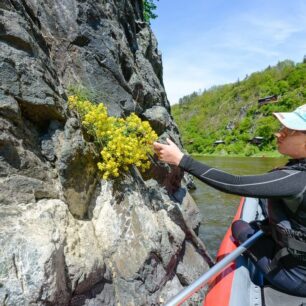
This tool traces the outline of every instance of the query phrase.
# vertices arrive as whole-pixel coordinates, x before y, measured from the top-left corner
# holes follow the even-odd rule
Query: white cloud
[[[292,17],[285,19],[275,16],[272,19],[271,16],[261,16],[261,18],[257,18],[254,16],[245,16],[246,20],[251,24],[255,31],[264,39],[270,40],[273,44],[278,44],[286,42],[291,36],[297,33],[305,32],[305,26],[304,17],[302,21],[300,18],[292,18]]]
[[[212,66],[209,65],[207,61],[200,64],[192,60],[192,57],[184,61],[184,65],[181,65],[182,61],[178,60],[177,63],[174,59],[164,62],[164,81],[167,94],[171,104],[177,103],[180,98],[191,93],[195,91],[202,90],[205,88],[208,88],[214,85],[228,83],[232,79],[224,77],[220,74],[213,72],[217,70],[214,63],[211,60]]]
[[[294,13],[270,8],[263,12],[258,8],[231,15],[225,19],[208,29],[194,28],[190,30],[190,36],[186,35],[186,29],[183,29],[184,35],[180,34],[182,39],[171,44],[171,36],[165,49],[161,50],[163,54],[164,76],[165,87],[171,104],[177,103],[180,97],[205,88],[235,81],[239,78],[244,78],[245,75],[265,68],[269,65],[274,65],[280,60],[289,59],[302,61],[302,57],[306,52],[306,43],[304,37],[306,37],[306,5],[302,2],[296,2],[301,5],[296,7]]]

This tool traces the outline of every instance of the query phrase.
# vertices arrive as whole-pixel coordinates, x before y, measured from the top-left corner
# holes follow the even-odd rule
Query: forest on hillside
[[[185,149],[192,154],[239,155],[246,156],[277,155],[275,138],[273,134],[279,129],[280,125],[273,115],[273,112],[283,112],[290,111],[305,103],[306,95],[306,60],[302,63],[295,63],[289,60],[285,60],[272,67],[268,67],[262,71],[253,73],[245,78],[234,83],[213,87],[200,93],[195,92],[180,99],[178,104],[172,106],[172,114],[179,128]],[[265,103],[259,103],[259,99],[272,100]]]

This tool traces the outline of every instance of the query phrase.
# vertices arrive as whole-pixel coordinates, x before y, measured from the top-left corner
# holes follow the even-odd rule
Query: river
[[[234,216],[240,200],[239,196],[227,194],[214,189],[195,178],[197,189],[190,192],[196,202],[202,214],[202,220],[199,231],[199,236],[204,242],[210,253],[214,258],[216,254],[223,237]],[[233,174],[243,175],[260,174],[268,171],[276,167],[283,165],[288,160],[285,158],[274,158],[256,157],[252,158],[244,157],[201,157],[195,156],[194,158],[199,161],[206,163],[211,166],[218,168]]]

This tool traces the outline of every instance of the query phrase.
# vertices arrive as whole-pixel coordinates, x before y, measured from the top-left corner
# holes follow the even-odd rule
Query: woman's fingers
[[[178,165],[181,158],[183,154],[179,149],[175,143],[169,138],[166,139],[167,143],[168,144],[163,144],[156,142],[153,143],[153,148],[159,160],[172,164]]]
[[[170,140],[172,139],[168,138],[166,140],[169,145],[173,145],[174,143]]]
[[[153,148],[157,150],[159,150],[163,148],[165,146],[163,144],[156,142],[153,143]]]
[[[159,142],[154,142],[153,145],[153,149],[155,153],[158,157],[160,159],[162,158],[163,150],[163,144],[157,143]]]
[[[153,143],[153,146],[154,150],[158,150],[165,149],[168,147],[170,146],[168,145],[174,145],[176,146],[174,142],[172,142],[168,137],[166,140],[168,144],[163,144],[156,142]]]

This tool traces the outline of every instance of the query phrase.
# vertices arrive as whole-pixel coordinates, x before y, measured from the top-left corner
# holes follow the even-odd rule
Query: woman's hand
[[[156,142],[154,142],[153,147],[155,152],[160,160],[165,162],[171,164],[178,166],[184,154],[183,154],[174,142],[173,142],[168,138],[166,139],[168,144],[163,144]]]

